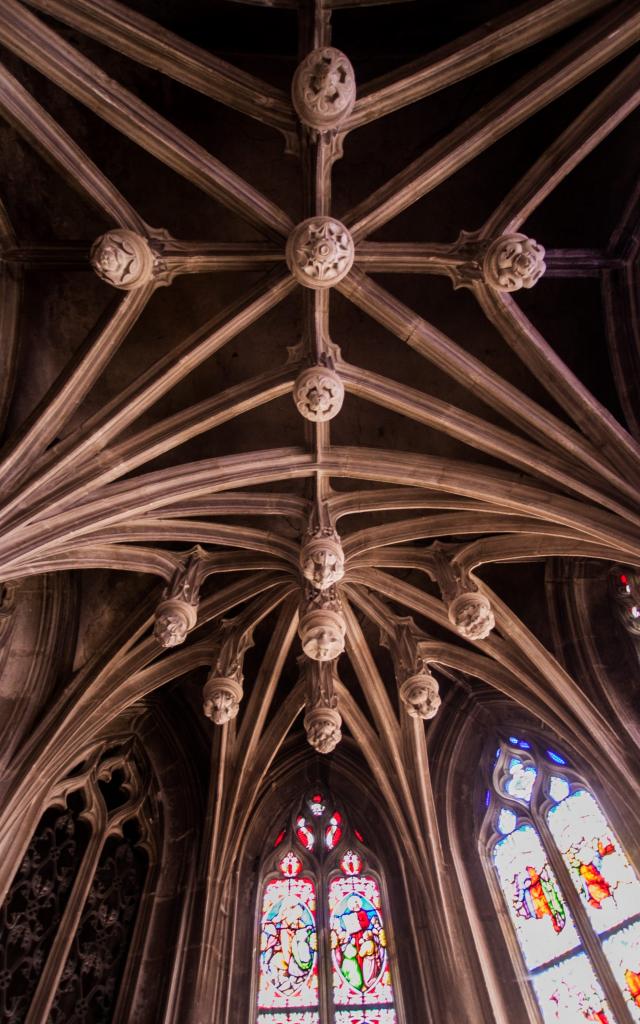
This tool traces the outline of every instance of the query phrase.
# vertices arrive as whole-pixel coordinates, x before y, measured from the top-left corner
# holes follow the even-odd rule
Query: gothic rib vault
[[[489,583],[495,565],[528,566],[555,559],[640,565],[640,447],[636,420],[638,192],[625,195],[607,246],[555,248],[527,229],[539,208],[640,106],[640,11],[633,1],[547,0],[500,8],[500,16],[418,60],[363,82],[331,33],[344,9],[366,22],[370,8],[357,0],[270,0],[258,15],[299,19],[300,50],[290,93],[153,23],[135,7],[112,0],[0,0],[0,40],[8,55],[0,71],[0,116],[54,171],[42,181],[69,183],[80,195],[56,237],[21,237],[10,202],[2,213],[2,410],[8,429],[0,463],[0,573],[8,608],[28,581],[105,570],[138,578],[125,618],[56,689],[40,692],[33,673],[20,699],[7,689],[0,871],[4,891],[39,814],[42,778],[61,778],[88,744],[128,711],[177,679],[197,679],[214,753],[211,788],[216,796],[202,934],[212,935],[246,822],[279,749],[301,723],[312,748],[329,755],[347,731],[359,748],[401,834],[410,838],[412,869],[433,897],[448,885],[439,871],[424,722],[439,714],[441,683],[474,680],[518,704],[578,751],[587,734],[608,753],[602,770],[615,787],[618,774],[639,771],[613,707],[597,704],[551,650]],[[598,86],[570,117],[554,114],[552,135],[477,223],[464,223],[447,207],[448,241],[412,237],[407,216],[480,157],[592,79]],[[569,279],[602,281],[615,383],[627,427],[585,385],[543,335],[524,297]],[[387,143],[390,168],[367,193],[357,188],[380,168],[339,181],[340,162],[400,114],[502,63],[509,65],[506,86],[436,137],[401,168]],[[250,181],[146,101],[100,69],[112,50],[134,83],[133,61],[193,91],[219,120],[239,114],[238,131],[273,161]],[[25,398],[25,316],[38,318],[38,276],[69,281],[68,304],[87,302],[88,333],[46,358]],[[150,225],[155,164],[187,181],[185,230]],[[438,316],[445,284],[448,302],[469,313],[470,332],[451,338],[429,321],[429,296],[437,295]],[[197,966],[195,1021],[222,996],[207,954]],[[114,182],[139,151],[143,186],[132,203]],[[214,205],[216,241],[198,241],[198,193]],[[499,343],[486,361],[471,335],[480,319]],[[88,153],[125,145],[110,175]],[[455,953],[457,940],[441,911],[442,942]],[[86,204],[95,232],[86,238],[77,211]],[[242,372],[235,375],[224,349],[236,343]],[[366,431],[376,418],[386,426],[386,445]],[[394,280],[410,280],[417,309]],[[11,656],[11,620],[7,616],[4,665]],[[216,299],[207,317],[204,284]],[[170,216],[180,226],[179,194]],[[85,146],[78,126],[89,117]]]

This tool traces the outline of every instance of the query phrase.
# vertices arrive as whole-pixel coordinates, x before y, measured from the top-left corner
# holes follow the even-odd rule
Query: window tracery
[[[640,880],[608,818],[581,777],[563,755],[533,739],[510,736],[502,741],[492,758],[491,782],[486,797],[486,812],[482,835],[490,874],[501,893],[543,1024],[626,1024],[640,1020]]]
[[[379,874],[359,832],[351,827],[347,817],[324,792],[313,792],[299,813],[293,813],[289,827],[279,830],[264,863],[260,905],[256,1024],[398,1024],[388,944],[387,917]]]
[[[146,830],[150,780],[139,769],[129,743],[107,749],[104,744],[96,748],[81,765],[55,786],[0,911],[0,1021],[14,1024],[46,1019],[51,1024],[108,1024],[112,1020],[141,901],[153,842]]]

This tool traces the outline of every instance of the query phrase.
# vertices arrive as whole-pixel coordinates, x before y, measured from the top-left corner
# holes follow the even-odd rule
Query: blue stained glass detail
[[[522,740],[518,742],[521,749],[525,749],[527,750],[531,749],[531,744],[526,741]]]
[[[510,743],[515,745],[519,745],[519,741],[517,737],[511,736],[510,735],[509,740]]]
[[[566,760],[559,755],[553,751],[547,750],[547,754],[550,759],[555,763],[563,766],[567,764]]]
[[[491,799],[491,794],[490,790],[486,790],[485,801],[485,806],[488,807]]]

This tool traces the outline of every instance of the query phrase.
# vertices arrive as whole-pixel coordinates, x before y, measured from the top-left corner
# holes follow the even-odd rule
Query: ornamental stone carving
[[[356,97],[356,85],[353,67],[344,53],[334,47],[324,47],[312,51],[299,65],[294,76],[292,86],[292,102],[298,116],[305,125],[317,131],[328,131],[336,128],[347,118],[353,107]]]
[[[309,532],[300,552],[300,565],[302,573],[314,588],[323,591],[340,581],[344,575],[344,554],[338,534],[330,528],[319,527],[315,530]]]
[[[241,700],[243,696],[243,688],[236,678],[213,676],[205,684],[203,691],[203,711],[206,717],[210,718],[217,726],[225,724],[237,716]]]
[[[463,638],[474,641],[487,638],[495,626],[495,618],[488,598],[479,592],[469,591],[459,594],[451,603],[448,610],[448,617]]]
[[[303,369],[296,380],[293,392],[294,401],[299,412],[305,419],[314,422],[326,422],[334,418],[341,410],[344,398],[344,386],[337,372],[321,365]]]
[[[289,269],[298,282],[307,287],[315,289],[332,287],[349,273],[354,259],[354,244],[349,231],[342,223],[330,217],[321,216],[310,218],[298,224],[288,238],[286,245],[286,258]]]
[[[316,707],[308,711],[304,718],[304,726],[309,744],[319,753],[327,754],[333,751],[342,738],[341,728],[342,722],[341,716],[337,709],[328,707]]]
[[[196,626],[200,587],[204,564],[203,559],[205,552],[199,547],[195,547],[176,568],[172,577],[163,594],[163,598],[157,607],[154,625],[154,636],[162,647],[169,648],[183,643],[189,631]]]
[[[441,700],[437,681],[429,671],[423,671],[404,680],[399,691],[401,699],[406,708],[408,714],[412,717],[428,720],[436,716],[441,704]]]
[[[130,229],[118,228],[105,233],[94,242],[90,254],[90,259],[93,269],[100,278],[115,287],[125,290],[132,290],[143,286],[152,280],[154,272],[154,253],[148,241],[140,235]]]
[[[156,612],[154,627],[154,636],[163,648],[173,647],[183,643],[189,631],[197,624],[197,607],[187,601],[176,598],[171,598],[161,601]]]
[[[304,652],[310,658],[317,661],[329,661],[335,659],[344,651],[346,627],[343,616],[338,612],[327,609],[310,611],[301,616],[298,630]]]
[[[513,292],[525,288],[532,288],[547,269],[544,261],[545,251],[542,245],[522,234],[515,234],[501,236],[491,243],[484,257],[483,268],[485,280],[490,286],[499,291]]]

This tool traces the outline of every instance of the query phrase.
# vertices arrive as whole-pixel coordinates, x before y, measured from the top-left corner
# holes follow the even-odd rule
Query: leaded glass
[[[303,816],[298,816],[296,823],[296,835],[302,846],[309,850],[313,849],[315,839],[313,831],[309,826]]]
[[[517,821],[515,813],[509,809],[503,808],[500,812],[497,823],[498,829],[503,835],[509,835],[515,828]]]
[[[494,862],[500,879],[501,885],[526,963],[531,969],[547,963],[568,952],[579,945],[579,938],[537,833],[531,825],[522,825],[495,845]]]
[[[328,849],[334,849],[338,844],[342,836],[342,816],[337,810],[331,817],[325,831],[325,841]]]
[[[305,1012],[295,1012],[291,1013],[284,1011],[285,1012],[267,1013],[260,1013],[257,1018],[257,1024],[320,1024],[319,1015],[317,1011]]]
[[[343,875],[330,880],[328,897],[333,965],[333,993],[336,1006],[373,1006],[393,1003],[393,994],[387,954],[387,940],[382,918],[380,890],[375,878],[367,875]]]
[[[640,922],[636,922],[619,930],[603,941],[603,949],[612,968],[615,978],[623,992],[630,1012],[634,1020],[640,1022]]]
[[[506,793],[511,796],[524,801],[529,802],[537,773],[535,768],[531,765],[525,765],[520,758],[514,757],[510,757],[508,770],[509,774],[504,783]]]
[[[397,1017],[394,1008],[386,1008],[366,1012],[366,1017],[359,1013],[355,1013],[351,1010],[339,1011],[336,1013],[335,1020],[336,1024],[397,1024]]]
[[[567,865],[576,888],[581,895],[594,928],[600,933],[620,924],[640,911],[640,882],[621,848],[618,838],[613,832],[592,795],[584,790],[579,790],[549,810],[548,819],[550,831]]]
[[[564,800],[569,795],[570,787],[566,779],[554,775],[549,781],[549,794],[554,801],[558,803]]]
[[[260,969],[258,1003],[260,1010],[316,1007],[318,1002],[318,983],[315,885],[310,878],[298,876],[272,879],[265,884],[263,894],[260,941]],[[298,1024],[297,1015],[293,1014],[292,1021]]]
[[[564,960],[561,964],[550,967],[532,978],[534,988],[542,1013],[545,1024],[584,1024],[589,1021],[593,1024],[615,1024],[615,1020],[609,1008],[602,988],[585,953],[581,952]]]

